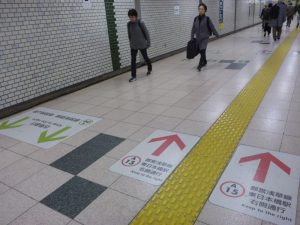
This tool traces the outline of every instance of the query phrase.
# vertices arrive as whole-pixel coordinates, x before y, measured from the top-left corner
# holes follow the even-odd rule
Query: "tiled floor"
[[[98,123],[79,133],[52,148],[46,150],[0,135],[0,225],[61,225],[127,225],[134,218],[159,187],[148,184],[110,171],[109,167],[135,147],[157,129],[180,132],[200,137],[204,134],[269,57],[265,52],[270,52],[277,48],[279,43],[261,44],[262,36],[251,37],[258,32],[260,25],[210,43],[208,47],[209,64],[200,73],[195,69],[198,59],[185,60],[185,52],[154,63],[154,74],[148,77],[143,75],[145,68],[139,68],[137,82],[128,83],[130,72],[43,104],[45,107],[89,115],[103,118]],[[300,155],[300,72],[299,54],[292,54],[300,49],[300,37],[298,37],[243,137],[240,143],[247,145]],[[270,223],[207,202],[195,224],[200,225],[266,225]],[[300,200],[298,200],[298,211],[296,224],[300,224]]]

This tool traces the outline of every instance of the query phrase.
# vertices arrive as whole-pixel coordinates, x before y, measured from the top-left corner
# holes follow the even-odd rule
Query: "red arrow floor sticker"
[[[122,158],[110,168],[112,171],[140,180],[155,185],[160,185],[171,173],[185,156],[198,141],[199,137],[165,131],[157,130],[135,148]]]
[[[182,150],[185,148],[185,144],[182,141],[176,133],[176,135],[172,135],[163,137],[155,138],[149,141],[149,143],[161,141],[164,141],[164,143],[156,150],[151,154],[155,156],[160,156],[173,142],[177,144],[181,151]]]
[[[268,153],[264,153],[250,156],[244,157],[240,159],[239,163],[249,162],[250,161],[256,160],[260,160],[260,162],[257,170],[254,177],[254,180],[259,182],[264,183],[270,166],[271,162],[278,166],[281,169],[286,173],[289,175],[290,175],[291,169],[281,161],[277,158],[272,155],[273,154],[266,152]]]
[[[212,193],[210,197],[210,201],[215,204],[237,211],[280,225],[295,225],[297,202],[300,174],[300,157],[293,155],[278,152],[241,145],[238,148]]]

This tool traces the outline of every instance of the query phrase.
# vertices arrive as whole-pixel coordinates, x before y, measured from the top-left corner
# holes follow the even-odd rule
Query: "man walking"
[[[279,40],[281,36],[282,28],[284,22],[286,21],[287,7],[283,1],[284,0],[278,0],[278,3],[274,5],[271,9],[271,23],[273,30],[273,37],[274,41]]]
[[[128,16],[130,20],[127,25],[128,33],[128,37],[130,42],[131,54],[131,77],[129,81],[130,82],[132,82],[136,80],[136,59],[138,51],[139,49],[148,67],[147,75],[150,75],[152,71],[152,65],[150,60],[147,54],[147,48],[149,48],[151,43],[149,33],[145,25],[142,21],[137,18],[138,14],[136,10],[134,9],[130,9],[128,13]]]

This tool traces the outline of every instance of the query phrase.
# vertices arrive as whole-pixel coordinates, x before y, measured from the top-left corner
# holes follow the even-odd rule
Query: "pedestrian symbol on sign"
[[[243,196],[245,192],[245,188],[240,184],[236,182],[230,181],[226,181],[228,182],[224,182],[221,186],[220,189],[223,194],[229,197],[233,197],[234,198]]]

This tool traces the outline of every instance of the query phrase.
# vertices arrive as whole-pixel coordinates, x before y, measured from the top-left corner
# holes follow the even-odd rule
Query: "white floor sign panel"
[[[47,149],[52,147],[62,141],[83,130],[101,120],[100,118],[91,117],[89,116],[72,113],[40,107],[11,118],[5,119],[0,122],[0,134],[2,134],[19,140],[31,144],[35,145],[41,148]]]
[[[110,168],[112,171],[140,180],[155,185],[160,185],[164,181],[199,140],[199,137],[165,131],[157,130],[141,143],[116,163]]]
[[[280,225],[295,225],[296,212],[297,206],[297,199],[299,187],[300,169],[300,157],[294,155],[240,145],[223,174],[210,197],[210,201],[217,205],[234,210]]]

